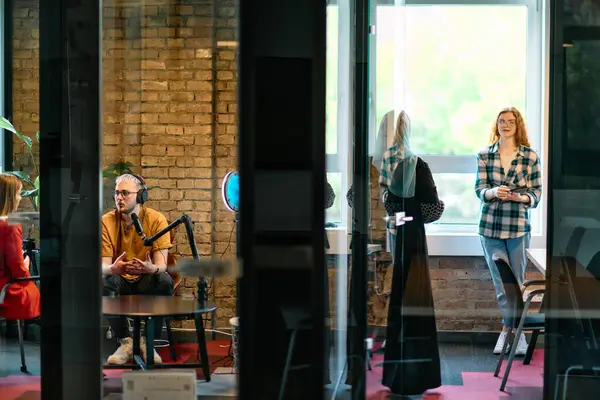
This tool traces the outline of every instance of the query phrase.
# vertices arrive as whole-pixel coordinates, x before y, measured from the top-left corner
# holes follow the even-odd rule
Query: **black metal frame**
[[[42,307],[41,366],[42,399],[102,399],[102,348],[98,345],[102,340],[101,224],[101,92],[101,6],[99,1],[59,0],[54,2],[40,2],[39,18],[40,38],[40,177],[41,184],[40,203],[40,219],[41,283],[40,287]]]
[[[324,398],[325,294],[324,208],[325,190],[325,48],[326,2],[294,0],[279,2],[259,0],[251,3],[239,2],[239,113],[240,207],[241,258],[244,263],[240,286],[240,339],[239,399],[276,398],[280,392],[281,370],[272,367],[286,360],[284,347],[273,348],[269,341],[273,336],[288,337],[291,333],[282,321],[281,308],[287,302],[294,302],[308,312],[308,328],[299,333],[307,340],[300,340],[295,352],[313,365],[311,369],[291,374],[285,390],[286,398]],[[268,362],[259,354],[266,345],[273,349]],[[295,193],[281,187],[289,183],[303,188]],[[290,74],[294,75],[291,86],[278,83]],[[281,204],[287,204],[289,218],[285,218]],[[277,196],[268,196],[269,191],[278,188]],[[259,323],[266,320],[277,321],[277,325]],[[284,221],[276,227],[270,221]],[[294,218],[302,213],[302,218]]]
[[[368,161],[369,91],[369,28],[370,22],[369,18],[371,5],[369,0],[356,0],[355,5],[356,24],[353,32],[355,53],[354,58],[355,65],[354,76],[354,165],[353,176],[354,198],[352,236],[352,258],[353,262],[350,292],[350,316],[349,321],[355,320],[355,324],[348,327],[349,335],[349,367],[351,371],[350,378],[353,398],[364,398],[366,391],[365,353],[367,354],[365,339],[367,334],[367,295],[368,265],[367,246],[369,238],[369,183],[370,177]]]

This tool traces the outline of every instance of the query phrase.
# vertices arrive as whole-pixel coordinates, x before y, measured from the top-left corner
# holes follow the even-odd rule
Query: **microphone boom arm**
[[[142,237],[142,243],[146,246],[152,246],[155,241],[181,224],[184,224],[189,245],[194,259],[196,260],[200,260],[199,254],[194,236],[193,227],[193,222],[189,216],[185,214],[183,215],[158,232],[150,238]],[[199,300],[208,300],[207,296],[208,282],[205,277],[199,277],[197,285],[197,295]]]
[[[194,259],[199,260],[200,258],[194,236],[193,229],[193,223],[191,219],[188,215],[184,214],[173,222],[151,237],[149,238],[143,238],[142,241],[145,246],[152,246],[156,240],[163,236],[175,228],[179,225],[183,223],[185,226],[189,245]]]

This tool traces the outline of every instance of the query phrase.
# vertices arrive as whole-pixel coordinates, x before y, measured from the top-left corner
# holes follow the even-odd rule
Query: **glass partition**
[[[37,1],[16,2],[6,0],[0,2],[0,76],[0,115],[3,119],[0,123],[1,165],[2,178],[0,182],[3,194],[11,185],[18,184],[23,197],[14,211],[20,213],[38,212],[40,207],[39,185],[40,165],[39,125],[40,119],[40,85],[39,40],[40,34],[39,5]],[[0,268],[0,349],[0,393],[9,398],[18,398],[28,391],[40,395],[41,389],[40,377],[42,369],[40,344],[41,340],[39,278],[41,269],[40,258],[40,229],[38,217],[35,223],[3,219],[0,223],[2,231],[3,262]],[[3,218],[7,213],[15,216],[7,205],[8,196],[2,195]],[[32,282],[16,283],[18,278],[32,278]],[[11,174],[17,178],[7,178],[5,174]]]
[[[159,367],[187,362],[207,364],[208,368],[198,368],[198,381],[214,381],[216,385],[200,386],[198,394],[229,395],[236,392],[235,336],[239,327],[236,310],[236,281],[234,276],[209,275],[202,277],[177,272],[176,267],[192,259],[196,249],[200,260],[234,260],[237,253],[236,211],[225,204],[222,185],[227,174],[237,170],[237,3],[229,0],[211,3],[159,0],[140,2],[104,1],[102,12],[103,29],[102,48],[103,117],[102,122],[103,226],[112,242],[111,216],[121,215],[127,230],[132,222],[125,216],[128,206],[136,207],[145,236],[149,237],[187,216],[194,223],[190,232],[197,248],[193,249],[184,222],[155,242],[154,248],[164,249],[166,260],[154,259],[156,265],[166,264],[166,273],[162,268],[150,287],[139,289],[129,282],[119,295],[148,294],[171,296],[185,300],[204,298],[215,310],[202,313],[202,318],[186,316],[159,319],[155,328],[155,361]],[[103,357],[111,365],[108,376],[117,379],[123,370],[119,366],[131,350],[130,346],[115,342],[122,336],[133,337],[134,320],[126,321],[125,330],[117,331],[110,319],[105,319]],[[135,196],[128,198],[121,192],[130,190],[131,178],[119,179],[122,174],[133,174],[143,178],[149,198],[143,205],[136,205]],[[113,263],[120,254],[104,244],[106,233],[103,239],[103,256]],[[105,296],[114,295],[115,287],[105,284]],[[207,337],[205,355],[198,334]],[[124,231],[136,241],[141,240],[134,232]],[[141,187],[133,178],[133,188]],[[198,324],[203,326],[204,333],[200,332]]]
[[[547,273],[548,286],[546,295],[548,300],[545,366],[545,396],[564,399],[583,398],[600,387],[597,371],[600,364],[600,353],[598,349],[598,312],[600,305],[597,295],[600,266],[600,218],[597,207],[600,190],[600,177],[593,161],[598,157],[600,146],[596,133],[598,126],[594,104],[599,101],[597,72],[600,67],[598,56],[600,49],[600,24],[598,2],[556,2],[550,19],[553,35],[550,45],[551,60],[550,65],[552,95],[550,99],[550,158],[548,231],[548,243],[544,253],[548,268]]]

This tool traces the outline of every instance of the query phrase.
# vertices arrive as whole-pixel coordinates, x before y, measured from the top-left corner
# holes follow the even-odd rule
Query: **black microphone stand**
[[[195,260],[200,260],[200,257],[195,240],[193,230],[193,222],[189,216],[185,214],[183,215],[148,239],[142,233],[142,243],[146,246],[152,246],[155,241],[178,226],[183,223],[185,226],[189,245],[192,252],[192,255]],[[200,277],[197,284],[197,300],[202,308],[208,300],[208,295],[207,291],[208,287],[208,282],[206,278]]]
[[[239,212],[235,212],[235,218],[236,240],[236,256],[239,260],[240,254],[240,228],[239,230],[240,222],[240,217]],[[232,329],[232,337],[229,344],[228,349],[227,355],[221,358],[216,360],[212,363],[213,365],[218,364],[224,360],[231,359],[231,366],[236,358],[232,352],[233,342],[233,327]],[[236,311],[235,315],[237,316],[240,308],[240,287],[239,278],[236,277]],[[225,364],[222,366],[226,366],[229,364]]]

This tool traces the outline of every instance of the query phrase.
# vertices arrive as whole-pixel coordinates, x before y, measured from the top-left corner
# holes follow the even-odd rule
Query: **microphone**
[[[144,232],[137,214],[133,213],[132,212],[131,216],[133,223],[133,225],[137,233],[141,238],[144,245],[146,245],[146,238]]]

